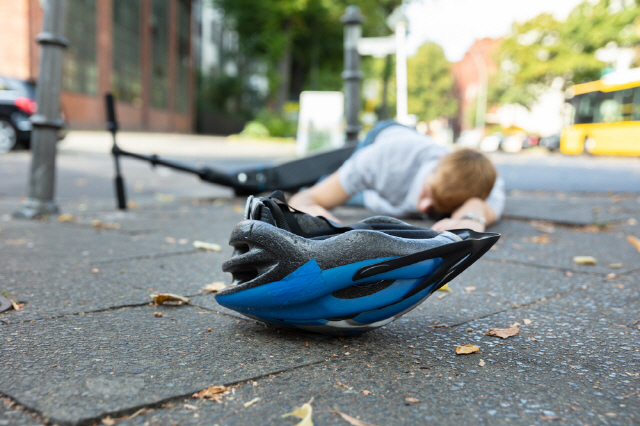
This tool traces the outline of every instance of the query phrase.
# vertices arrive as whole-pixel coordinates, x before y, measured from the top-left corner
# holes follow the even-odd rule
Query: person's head
[[[443,156],[439,161],[433,172],[426,178],[418,204],[418,211],[422,213],[450,213],[454,211],[471,198],[476,197],[485,200],[489,195],[497,178],[497,173],[491,161],[482,153],[472,149],[463,148]]]

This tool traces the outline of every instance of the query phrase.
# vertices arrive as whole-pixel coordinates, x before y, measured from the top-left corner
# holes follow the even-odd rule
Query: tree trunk
[[[285,103],[288,99],[289,95],[292,51],[292,31],[290,23],[285,23],[284,36],[285,40],[284,45],[284,51],[282,56],[277,65],[277,70],[279,78],[279,82],[274,105],[275,112],[281,114]]]
[[[389,81],[391,74],[391,70],[392,66],[391,61],[391,55],[387,55],[385,58],[385,64],[383,72],[382,102],[379,112],[379,121],[387,120],[388,115],[388,91]]]

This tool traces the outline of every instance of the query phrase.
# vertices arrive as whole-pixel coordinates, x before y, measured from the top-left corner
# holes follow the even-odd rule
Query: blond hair
[[[475,197],[485,200],[489,195],[497,178],[497,173],[491,161],[481,152],[467,148],[463,148],[442,157],[435,169],[431,181],[431,192],[433,200],[438,209],[445,213],[453,212],[469,199]]]

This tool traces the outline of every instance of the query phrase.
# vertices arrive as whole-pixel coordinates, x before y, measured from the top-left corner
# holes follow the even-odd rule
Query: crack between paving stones
[[[610,272],[593,272],[571,269],[572,268],[553,266],[548,266],[516,260],[508,259],[501,259],[485,258],[482,260],[496,263],[505,264],[522,265],[545,270],[553,271],[568,272],[588,275],[592,276],[596,275],[606,277]],[[616,276],[625,276],[640,271],[640,269],[636,269],[620,273],[616,273]]]
[[[472,322],[517,309],[525,308],[537,305],[552,300],[556,298],[563,297],[574,292],[587,289],[593,287],[594,284],[591,285],[586,285],[585,284],[586,288],[581,287],[577,289],[569,290],[563,293],[556,293],[555,295],[547,297],[534,301],[528,303],[515,305],[511,307],[467,320],[447,327],[446,328],[452,329]],[[632,330],[640,331],[626,325],[619,324],[619,325]]]
[[[175,252],[153,254],[136,256],[124,258],[110,259],[91,261],[91,263],[98,264],[105,264],[121,262],[136,260],[142,260],[157,259],[176,256],[193,254],[203,252],[202,250],[196,249],[191,250]]]
[[[10,322],[4,321],[6,325],[12,325],[40,321],[53,320],[67,317],[78,316],[83,316],[88,314],[99,313],[110,311],[113,311],[130,308],[134,308],[152,305],[152,302],[139,302],[141,303],[114,306],[96,310],[65,314],[55,316],[22,320],[13,322],[9,321]],[[185,304],[184,307],[192,307],[191,305]]]
[[[133,407],[120,410],[105,412],[98,416],[82,419],[76,422],[59,421],[54,418],[47,418],[50,424],[54,424],[62,426],[90,426],[100,424],[102,419],[106,417],[110,417],[115,420],[121,417],[125,417],[135,413],[142,409],[155,409],[162,408],[163,405],[181,400],[187,398],[191,399],[193,394],[202,390],[200,387],[187,393],[182,394],[165,398],[152,403],[138,405]],[[221,384],[227,387],[260,380],[268,377],[327,362],[327,360],[324,359],[317,361],[266,373],[236,381]],[[13,398],[8,397],[20,405],[25,411],[37,414],[39,418],[45,418],[38,411],[21,404]],[[4,395],[0,392],[0,396]]]
[[[554,224],[559,227],[570,229],[576,229],[581,228],[587,226],[595,226],[599,227],[604,228],[614,227],[619,225],[623,225],[628,219],[614,220],[600,223],[595,221],[585,224],[581,224],[562,222],[551,220],[541,219],[532,217],[528,218],[515,216],[503,215],[502,219],[506,220],[510,220],[518,222],[527,222],[536,221]]]
[[[114,306],[95,310],[64,314],[48,317],[27,319],[18,321],[8,321],[4,319],[0,319],[0,323],[3,325],[11,325],[27,323],[38,321],[42,321],[53,320],[67,317],[78,316],[82,316],[84,315],[131,308],[135,308],[152,305],[153,302],[141,302],[139,303]],[[193,304],[186,304],[180,306],[204,310],[217,314],[224,315],[231,318],[238,319],[249,322],[253,322],[260,323],[245,317],[236,316],[223,312]],[[187,295],[187,297],[192,298],[209,296],[206,294],[196,294],[194,295]]]
[[[130,230],[116,229],[102,228],[99,226],[94,226],[90,224],[82,223],[71,223],[64,226],[73,227],[77,229],[94,230],[99,233],[109,233],[119,235],[130,236],[147,235],[152,234],[157,232],[160,233],[161,229],[153,229]]]
[[[49,424],[48,419],[41,414],[38,410],[30,408],[19,401],[15,398],[9,395],[0,392],[0,399],[6,400],[1,402],[0,404],[11,405],[9,408],[15,411],[20,411],[34,418],[39,421],[43,424]],[[7,404],[7,399],[11,404]]]

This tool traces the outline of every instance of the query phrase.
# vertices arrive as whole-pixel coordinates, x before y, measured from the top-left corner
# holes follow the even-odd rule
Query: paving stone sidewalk
[[[372,425],[547,424],[590,425],[640,425],[640,254],[626,239],[630,234],[640,238],[640,199],[634,196],[558,197],[551,194],[522,193],[509,197],[505,219],[490,230],[503,234],[501,240],[486,256],[450,284],[451,292],[438,292],[411,313],[382,328],[357,337],[339,338],[268,327],[220,307],[202,287],[214,281],[230,282],[220,265],[232,254],[226,242],[233,226],[241,219],[244,200],[225,190],[212,189],[210,197],[182,175],[153,176],[136,193],[136,177],[127,183],[138,208],[122,213],[114,211],[112,194],[103,191],[104,181],[68,171],[62,159],[61,179],[76,183],[81,198],[69,191],[59,206],[74,217],[73,222],[13,220],[9,215],[21,204],[18,196],[0,196],[0,292],[25,306],[0,314],[0,425],[68,425],[296,425],[297,419],[280,417],[311,400],[315,425],[349,425],[338,411]],[[166,291],[192,297],[189,306],[152,306],[149,294]],[[231,388],[218,402],[191,398],[194,393],[217,384]],[[492,327],[505,328],[519,322],[519,334],[504,340],[484,334]],[[364,210],[341,208],[335,213],[349,223],[369,216]],[[220,244],[221,252],[206,252],[193,248],[194,239]],[[456,347],[469,343],[480,346],[480,354],[456,355]],[[591,255],[599,261],[595,266],[576,265],[572,259],[578,255]],[[155,178],[169,180],[162,193],[158,193]]]

